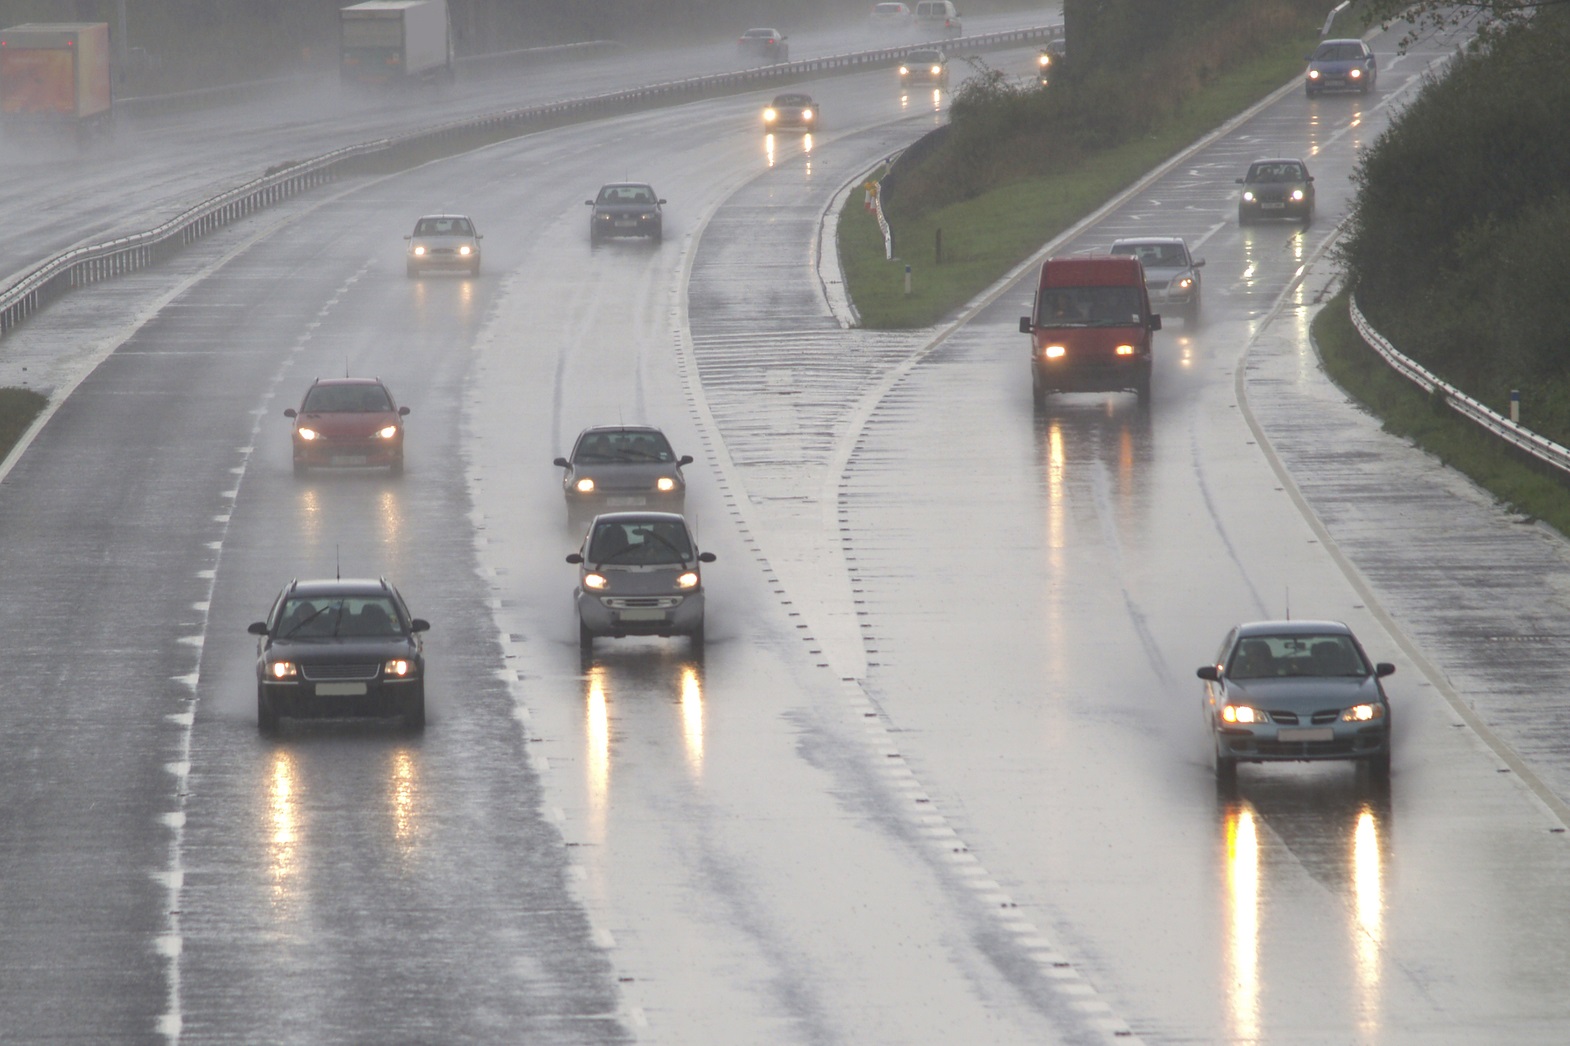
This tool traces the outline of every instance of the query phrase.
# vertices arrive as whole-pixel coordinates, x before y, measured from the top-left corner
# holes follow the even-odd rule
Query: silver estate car
[[[1204,684],[1203,714],[1213,738],[1214,769],[1219,784],[1234,781],[1238,762],[1357,760],[1380,779],[1390,773],[1391,709],[1380,680],[1396,671],[1394,664],[1371,662],[1349,627],[1336,621],[1283,620],[1240,624],[1227,633],[1214,662],[1196,670]]]
[[[653,509],[680,514],[684,509],[685,483],[682,467],[693,462],[691,455],[676,456],[662,430],[651,426],[617,426],[592,426],[581,431],[569,456],[554,459],[554,465],[563,469],[563,489],[570,524],[584,524],[598,512],[637,509]]]
[[[565,557],[568,562],[579,566],[579,578],[574,597],[579,623],[580,652],[586,658],[592,654],[594,637],[657,636],[689,636],[694,653],[702,651],[704,640],[704,595],[700,564],[715,562],[714,554],[697,550],[684,518],[680,514],[659,512],[618,512],[599,515],[592,522],[580,551]]]
[[[1152,308],[1166,315],[1177,311],[1189,322],[1197,320],[1202,301],[1202,283],[1199,269],[1205,265],[1204,259],[1193,257],[1185,240],[1180,237],[1121,238],[1111,245],[1110,253],[1114,255],[1133,255],[1141,261]]]

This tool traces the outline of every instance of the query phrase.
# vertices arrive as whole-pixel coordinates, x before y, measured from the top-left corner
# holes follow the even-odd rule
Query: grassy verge
[[[1104,152],[1069,174],[1024,180],[932,212],[894,228],[896,261],[885,261],[882,239],[873,218],[863,210],[862,193],[852,193],[839,219],[840,250],[849,292],[865,328],[890,329],[930,326],[985,289],[1034,251],[1166,159],[1301,73],[1304,56],[1318,38],[1311,34],[1288,40],[1220,78],[1190,99],[1179,115],[1151,136]],[[904,268],[912,268],[912,294],[904,295]],[[939,229],[942,235],[942,263],[937,262],[936,249]]]
[[[1334,381],[1382,421],[1384,430],[1409,440],[1493,493],[1500,501],[1519,512],[1549,524],[1563,534],[1570,534],[1570,494],[1559,477],[1481,430],[1392,371],[1382,358],[1364,343],[1351,323],[1344,290],[1319,312],[1311,328],[1327,372]]]
[[[17,442],[47,405],[48,401],[45,397],[29,389],[6,387],[0,389],[0,462],[5,459]]]

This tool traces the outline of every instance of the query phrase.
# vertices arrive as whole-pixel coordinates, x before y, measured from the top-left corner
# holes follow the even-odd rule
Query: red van
[[[1033,398],[1040,405],[1048,392],[1083,391],[1134,391],[1142,403],[1149,401],[1152,363],[1152,333],[1161,328],[1160,315],[1152,314],[1141,265],[1135,257],[1082,255],[1049,259],[1042,263],[1032,316],[1021,317],[1020,331],[1032,335],[1031,365]]]

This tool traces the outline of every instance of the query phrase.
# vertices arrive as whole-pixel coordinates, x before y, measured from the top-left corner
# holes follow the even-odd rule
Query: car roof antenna
[[[1286,604],[1285,608],[1286,620],[1291,620],[1290,607],[1290,587],[1286,585],[1286,591],[1285,600]]]
[[[340,546],[335,543],[335,580],[341,580],[341,559]]]
[[[345,361],[344,378],[350,378],[349,361],[346,355]]]

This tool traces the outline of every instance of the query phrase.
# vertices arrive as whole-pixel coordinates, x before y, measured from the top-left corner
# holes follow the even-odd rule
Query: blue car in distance
[[[1349,90],[1367,94],[1373,90],[1377,80],[1377,61],[1371,49],[1361,39],[1330,39],[1322,42],[1307,59],[1308,65],[1305,75],[1305,90],[1308,97],[1313,97],[1325,90]]]

